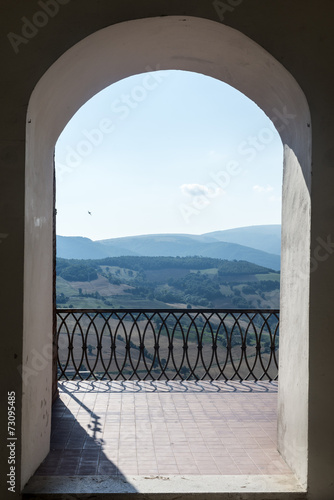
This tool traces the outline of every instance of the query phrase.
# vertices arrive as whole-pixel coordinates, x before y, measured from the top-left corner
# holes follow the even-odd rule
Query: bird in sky
[[[89,210],[88,213],[89,215],[93,215],[92,214]]]

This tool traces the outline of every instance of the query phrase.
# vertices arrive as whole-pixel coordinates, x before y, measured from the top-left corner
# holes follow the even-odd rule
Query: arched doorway
[[[310,122],[308,106],[303,93],[294,79],[270,54],[239,32],[218,23],[198,18],[172,16],[139,20],[118,24],[94,33],[63,54],[42,77],[31,96],[27,119],[25,261],[24,368],[38,372],[38,376],[31,376],[23,397],[22,478],[23,485],[48,452],[50,425],[48,418],[51,401],[52,365],[48,350],[51,341],[52,323],[52,236],[53,214],[53,153],[56,140],[64,126],[81,105],[105,87],[132,74],[159,69],[180,69],[197,72],[219,79],[233,86],[250,98],[271,118],[280,134],[284,145],[283,212],[283,239],[281,295],[281,353],[279,407],[279,444],[281,453],[305,486],[307,477],[308,336],[309,255],[310,223],[310,179],[311,175],[310,144]],[[44,345],[42,360],[36,361],[40,347]],[[45,411],[40,411],[40,401],[44,401]]]

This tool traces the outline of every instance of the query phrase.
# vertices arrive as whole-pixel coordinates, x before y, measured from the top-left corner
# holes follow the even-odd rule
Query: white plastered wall
[[[38,83],[31,97],[27,117],[25,257],[24,352],[23,357],[25,369],[38,371],[31,376],[23,394],[22,463],[22,485],[28,480],[48,452],[50,431],[51,391],[51,363],[47,354],[52,328],[52,203],[53,153],[58,136],[71,117],[88,99],[107,86],[125,77],[152,69],[178,69],[202,73],[228,83],[249,97],[271,118],[276,116],[275,109],[282,113],[286,110],[294,118],[276,123],[285,148],[283,202],[282,294],[281,299],[279,424],[279,449],[304,486],[307,480],[308,351],[309,260],[310,236],[310,117],[305,97],[295,80],[270,54],[241,33],[219,23],[198,18],[172,16],[131,21],[114,25],[92,34],[70,49],[55,62]],[[38,366],[37,355],[45,350]]]

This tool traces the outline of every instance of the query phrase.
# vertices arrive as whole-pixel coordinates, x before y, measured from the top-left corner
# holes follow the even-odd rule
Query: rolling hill
[[[267,267],[276,270],[280,270],[280,226],[253,226],[198,235],[184,234],[159,234],[134,236],[108,239],[107,240],[93,241],[88,238],[57,236],[57,257],[72,259],[98,259],[106,257],[129,256],[143,256],[156,257],[160,256],[173,257],[199,256],[231,260],[242,260]]]
[[[220,241],[235,243],[274,254],[280,255],[281,251],[281,225],[263,225],[261,226],[251,226],[207,233],[206,235],[214,238]]]
[[[158,308],[191,308],[195,307],[234,308],[278,308],[279,304],[280,274],[262,266],[243,261],[232,261],[203,257],[151,257],[124,256],[93,260],[57,259],[57,307],[74,308]]]

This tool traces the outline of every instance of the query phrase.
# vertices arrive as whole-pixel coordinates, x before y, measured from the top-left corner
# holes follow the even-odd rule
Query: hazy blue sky
[[[217,80],[198,74],[181,71],[161,71],[133,76],[117,83],[97,94],[75,114],[60,136],[56,146],[57,210],[57,234],[86,236],[94,240],[131,235],[157,233],[191,233],[196,234],[242,226],[280,223],[283,150],[280,138],[267,116],[250,100],[233,88]]]

